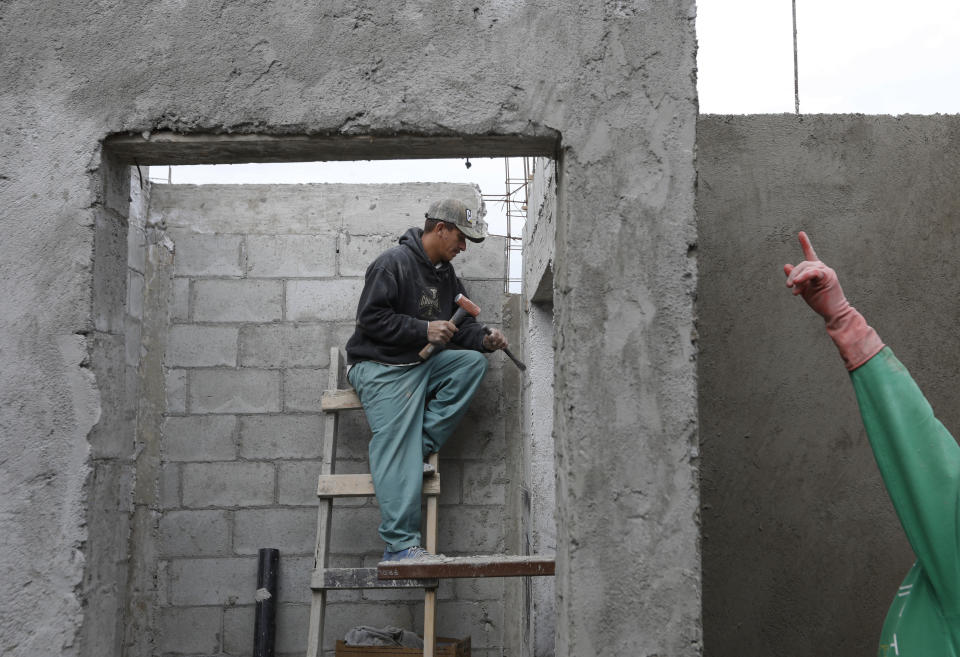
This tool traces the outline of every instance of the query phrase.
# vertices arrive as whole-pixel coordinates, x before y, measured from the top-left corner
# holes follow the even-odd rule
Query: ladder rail
[[[314,569],[311,579],[312,596],[306,657],[319,657],[322,653],[327,590],[357,588],[421,588],[425,590],[424,648],[423,657],[436,657],[436,625],[438,580],[434,578],[422,579],[396,579],[388,581],[378,579],[376,568],[357,568],[337,569],[328,567],[333,501],[335,497],[371,496],[375,494],[370,475],[335,475],[334,470],[340,411],[362,409],[358,396],[353,389],[340,389],[340,373],[342,360],[338,346],[330,349],[330,361],[327,387],[322,396],[321,407],[324,412],[320,473],[317,491],[319,497]],[[424,481],[423,493],[427,496],[427,508],[425,542],[428,550],[436,554],[440,485],[438,453],[430,454],[429,461],[434,467],[436,474]]]

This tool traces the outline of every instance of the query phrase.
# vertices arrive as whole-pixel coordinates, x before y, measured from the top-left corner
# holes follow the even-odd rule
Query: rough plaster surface
[[[701,117],[698,128],[700,264],[698,307],[703,519],[704,617],[705,646],[707,655],[874,654],[885,613],[913,557],[881,483],[865,436],[849,378],[819,319],[785,289],[781,265],[801,259],[795,232],[806,229],[820,257],[838,271],[847,296],[910,370],[946,426],[960,436],[960,407],[956,402],[960,308],[953,300],[960,275],[955,254],[960,202],[955,183],[960,173],[960,117],[794,116]]]
[[[452,138],[465,152],[491,134],[557,140],[560,150],[557,231],[557,430],[560,476],[558,495],[558,654],[696,654],[699,649],[699,590],[695,469],[688,454],[695,435],[694,365],[690,346],[692,270],[695,102],[693,0],[531,3],[446,1],[192,4],[156,3],[129,9],[90,0],[46,3],[12,0],[0,8],[2,111],[9,119],[0,136],[0,206],[5,214],[2,276],[5,290],[0,359],[5,376],[1,389],[4,461],[1,531],[13,545],[0,562],[5,581],[20,592],[3,603],[2,645],[15,654],[73,654],[88,592],[82,584],[85,561],[112,558],[85,548],[84,509],[90,494],[85,474],[89,429],[96,421],[103,383],[92,381],[73,347],[92,327],[94,209],[108,200],[101,176],[111,166],[99,148],[106,136],[166,130],[228,134],[399,135]]]
[[[525,361],[528,367],[524,380],[523,401],[523,448],[522,480],[527,493],[528,513],[526,527],[527,550],[534,554],[555,555],[557,546],[555,513],[556,501],[555,489],[556,473],[553,431],[554,365],[553,262],[555,245],[556,205],[556,164],[548,159],[536,159],[533,178],[527,188],[528,219],[524,231],[524,312],[523,320]],[[529,613],[531,617],[530,647],[532,657],[548,657],[555,653],[556,615],[554,580],[546,578],[537,578],[530,582],[531,596]]]

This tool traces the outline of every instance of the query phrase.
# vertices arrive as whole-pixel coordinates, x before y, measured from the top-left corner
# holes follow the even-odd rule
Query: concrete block
[[[293,369],[284,371],[284,398],[283,403],[285,411],[320,412],[322,392],[327,386],[328,370],[300,369]]]
[[[233,657],[249,657],[252,653],[254,638],[256,611],[255,605],[239,605],[223,609],[223,636],[222,649],[224,654]]]
[[[235,528],[233,546],[235,554],[256,554],[258,549],[264,547],[278,548],[282,554],[312,554],[315,548],[316,526],[316,510],[308,508],[272,508],[270,509],[238,510],[235,514]]]
[[[319,234],[274,235],[264,236],[249,235],[246,241],[247,263],[247,276],[258,278],[282,277],[287,278],[320,277],[333,277],[336,273],[337,246],[335,232]]]
[[[310,587],[311,577],[314,565],[314,558],[313,554],[315,538],[311,538],[310,556],[288,556],[283,547],[279,547],[281,556],[281,566],[279,570],[279,603],[310,603],[312,596]],[[312,514],[312,531],[315,535],[316,516],[315,510]],[[265,544],[261,547],[275,547],[274,543],[269,546]],[[330,596],[328,592],[328,602],[330,602]]]
[[[241,246],[243,238],[241,235],[214,235],[175,231],[168,232],[175,244],[174,259],[174,272],[176,276],[240,277],[244,274],[241,259]]]
[[[277,462],[278,490],[278,503],[282,505],[298,505],[316,507],[318,499],[316,495],[317,481],[321,465],[319,461],[298,461],[294,462]]]
[[[166,510],[176,508],[180,506],[180,470],[178,464],[170,463],[165,463],[161,466],[160,481],[160,501],[161,509]]]
[[[161,607],[171,605],[170,586],[170,561],[163,559],[157,559],[157,571],[155,579],[157,583],[157,604]]]
[[[128,315],[138,319],[142,319],[143,315],[144,283],[143,273],[128,268],[127,273],[128,275],[127,288],[126,311]]]
[[[190,376],[190,410],[195,413],[270,413],[280,411],[280,371],[243,369],[237,370],[194,370]]]
[[[333,280],[307,280],[291,281],[287,282],[286,303],[286,317],[294,321],[306,320],[347,321],[355,319],[358,302],[363,285],[363,279],[337,279]]]
[[[169,561],[170,587],[170,601],[175,606],[253,604],[256,587],[257,557],[234,557],[232,558],[211,558],[173,559]]]
[[[166,404],[167,413],[186,413],[186,390],[187,378],[186,371],[182,369],[171,369],[167,368],[165,372]]]
[[[174,416],[166,418],[163,425],[163,456],[168,461],[222,461],[235,459],[237,450],[235,440],[236,418],[231,415],[213,416]]]
[[[282,293],[282,281],[276,280],[199,280],[194,283],[193,316],[194,321],[217,322],[268,322],[282,319],[283,314]]]
[[[88,342],[91,348],[90,362],[98,384],[101,401],[100,417],[90,434],[89,440],[92,458],[107,458],[128,459],[132,457],[134,449],[135,420],[132,406],[136,390],[129,387],[137,381],[128,376],[130,368],[126,365],[125,337],[96,331]]]
[[[230,519],[229,512],[223,511],[204,510],[194,511],[184,510],[182,511],[169,511],[162,516],[160,522],[160,554],[165,557],[227,556],[230,552]]]
[[[127,580],[127,567],[131,518],[131,496],[135,475],[131,464],[110,460],[95,460],[92,464],[91,476],[88,480],[90,496],[88,500],[87,523],[88,538],[85,547],[88,556],[85,583],[87,590],[86,602],[88,613],[96,614],[90,619],[94,624],[93,629],[101,633],[96,638],[111,648],[119,620],[123,615],[124,607],[123,596],[124,586]]]
[[[142,225],[138,226],[131,221],[128,226],[127,239],[127,263],[129,268],[142,274],[145,270],[146,248],[146,240],[144,231]]]
[[[299,605],[284,603],[278,606],[276,617],[276,653],[281,654],[302,654],[307,643],[310,611],[310,605]],[[325,630],[325,638],[332,635],[328,634],[329,630]]]
[[[141,326],[140,322],[134,319],[128,319],[125,324],[124,330],[125,342],[125,362],[129,365],[135,367],[139,365],[142,348],[141,339]]]
[[[499,506],[468,507],[463,505],[455,506],[441,506],[439,515],[438,538],[438,549],[445,554],[463,554],[467,555],[500,553],[504,551],[503,507]]]
[[[274,465],[267,463],[229,462],[222,463],[210,463],[184,464],[181,471],[183,502],[184,506],[193,508],[212,507],[231,507],[264,506],[274,502]]]
[[[506,294],[503,287],[502,277],[495,280],[468,278],[463,278],[463,284],[467,291],[467,296],[481,307],[479,321],[485,324],[498,327],[502,319],[502,309],[506,299]]]
[[[471,601],[488,600],[499,601],[503,600],[504,596],[505,580],[502,578],[475,578],[473,579],[459,579],[451,580],[454,590],[453,595],[460,600]]]
[[[362,410],[340,413],[338,432],[337,451],[338,458],[349,459],[360,459],[365,461],[368,457],[368,449],[370,440],[372,436],[365,414]]]
[[[155,186],[153,205],[168,225],[207,233],[265,234],[290,234],[317,233],[335,230],[340,223],[342,214],[338,207],[342,202],[339,196],[344,191],[340,185],[200,185]]]
[[[494,369],[492,365],[486,379],[481,385],[468,410],[458,427],[443,448],[442,453],[445,458],[485,460],[492,454],[503,454],[505,449],[503,418],[500,411],[505,402],[502,397],[496,380],[491,378]],[[499,357],[498,353],[490,356]]]
[[[94,326],[97,330],[110,333],[122,333],[124,325],[124,311],[126,298],[127,266],[127,238],[125,222],[115,214],[105,209],[99,209],[94,215],[93,296],[93,310]]]
[[[200,326],[188,324],[176,324],[170,327],[165,355],[165,365],[172,367],[196,367],[235,366],[237,362],[239,329],[235,327],[211,326]]]
[[[222,610],[218,607],[167,607],[160,610],[161,635],[159,643],[160,651],[165,654],[216,654],[220,649],[221,618]]]
[[[317,459],[321,456],[323,418],[318,415],[271,415],[267,416],[243,416],[240,421],[240,454],[243,459],[275,459],[294,458]]]
[[[329,367],[330,328],[322,324],[271,324],[267,325],[243,327],[240,334],[240,362],[241,366],[274,368],[285,367]]]
[[[437,619],[437,632],[439,636],[462,638],[467,636],[471,637],[472,648],[481,651],[488,648],[501,648],[503,626],[503,606],[501,601],[451,601],[443,605]],[[422,627],[423,619],[423,604],[413,607],[415,612],[414,627]]]
[[[345,277],[363,277],[369,264],[384,251],[398,245],[397,236],[392,234],[371,234],[355,235],[343,231],[340,236],[340,252],[339,275]]]
[[[379,509],[375,507],[335,508],[331,525],[331,550],[337,553],[358,555],[382,553],[384,546],[377,532],[380,521]]]
[[[174,278],[171,285],[170,298],[168,307],[171,321],[187,321],[189,317],[190,278]]]
[[[490,504],[503,505],[506,499],[506,486],[508,482],[506,478],[504,460],[499,460],[485,462],[467,461],[463,462],[463,504],[480,505]]]
[[[441,458],[440,465],[441,489],[441,493],[439,501],[441,505],[456,505],[462,503],[463,499],[462,489],[463,475],[463,467],[461,462],[457,460]],[[443,454],[443,448],[440,453]]]
[[[452,262],[459,277],[463,279],[493,279],[499,281],[502,290],[506,258],[506,238],[499,236],[488,236],[481,244],[467,242],[467,249],[456,256]]]
[[[343,351],[347,342],[355,331],[356,323],[355,318],[351,318],[350,321],[332,323],[331,327],[330,346],[337,346]]]
[[[378,602],[388,601],[393,602],[423,603],[424,593],[422,589],[365,589],[361,591],[361,599],[365,601]],[[370,567],[375,567],[376,561],[381,555],[371,559]]]

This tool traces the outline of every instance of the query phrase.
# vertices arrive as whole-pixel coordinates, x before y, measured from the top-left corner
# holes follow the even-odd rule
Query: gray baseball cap
[[[461,201],[453,198],[432,203],[425,215],[426,218],[442,221],[453,224],[463,233],[466,238],[474,242],[481,242],[485,239],[487,232],[487,226],[485,221]]]

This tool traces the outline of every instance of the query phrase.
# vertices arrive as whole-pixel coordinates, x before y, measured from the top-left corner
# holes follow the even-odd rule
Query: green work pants
[[[372,433],[369,449],[369,463],[381,516],[380,535],[392,552],[421,544],[421,498],[424,457],[440,449],[462,418],[488,367],[487,358],[478,351],[444,349],[423,363],[406,367],[390,366],[371,361],[363,361],[352,366],[347,376],[362,402]]]

